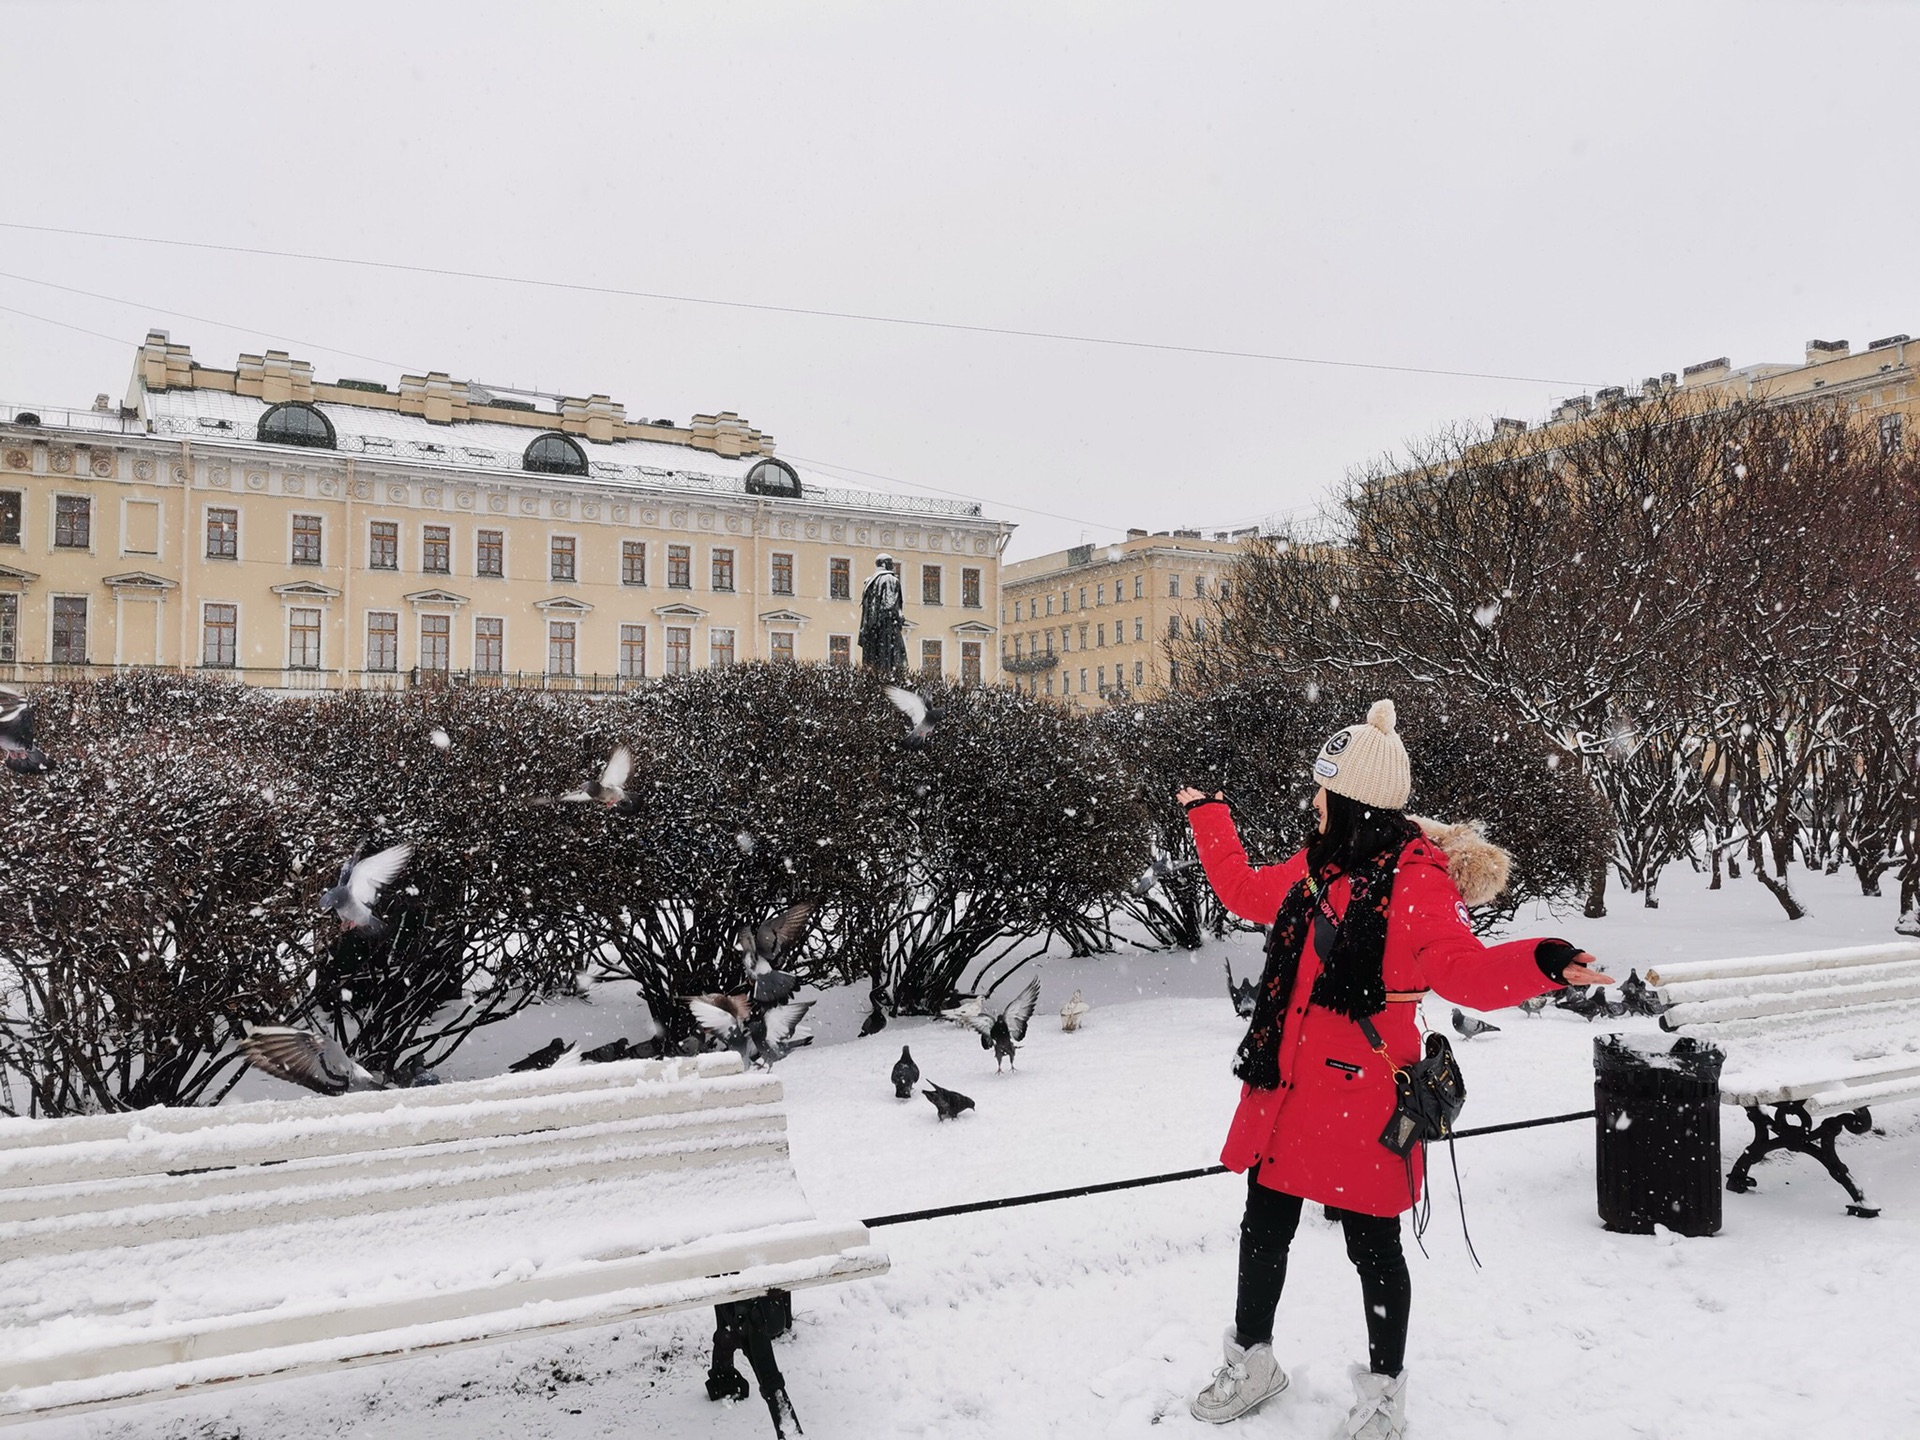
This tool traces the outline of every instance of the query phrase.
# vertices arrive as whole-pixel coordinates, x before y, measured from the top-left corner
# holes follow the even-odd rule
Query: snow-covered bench
[[[1755,1136],[1728,1175],[1727,1189],[1741,1193],[1753,1189],[1752,1165],[1778,1149],[1799,1152],[1817,1159],[1851,1196],[1848,1214],[1877,1216],[1835,1150],[1840,1132],[1863,1134],[1873,1126],[1869,1107],[1920,1099],[1920,943],[1906,943],[1657,966],[1647,978],[1671,1007],[1661,1018],[1662,1027],[1719,1045],[1730,1057],[1720,1085],[1722,1102],[1745,1108]]]
[[[415,1089],[44,1121],[0,1121],[0,1423],[169,1395],[197,1386],[264,1380],[713,1304],[720,1316],[709,1394],[745,1396],[732,1353],[745,1347],[779,1433],[791,1413],[768,1340],[783,1291],[883,1273],[888,1262],[860,1223],[816,1220],[791,1167],[779,1081],[726,1054],[562,1069]]]

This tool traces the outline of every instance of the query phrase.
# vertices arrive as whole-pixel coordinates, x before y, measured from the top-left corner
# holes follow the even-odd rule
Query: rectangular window
[[[1173,598],[1179,598],[1181,594],[1179,574],[1168,574],[1168,597]]]
[[[1180,667],[1178,661],[1169,661],[1168,686],[1177,688],[1180,680]]]
[[[961,647],[961,679],[963,684],[976,686],[982,683],[982,643],[977,641],[963,641]]]
[[[792,663],[795,657],[794,632],[776,631],[770,633],[770,660],[775,663]]]
[[[692,631],[690,627],[666,627],[666,642],[665,662],[667,675],[685,675],[691,672]]]
[[[237,606],[227,603],[208,603],[203,606],[203,667],[232,668],[237,662]]]
[[[770,593],[777,595],[786,595],[790,596],[794,594],[794,557],[791,553],[775,552],[771,556]]]
[[[576,538],[572,536],[551,536],[550,541],[550,580],[558,582],[572,581],[576,579]],[[572,673],[571,671],[550,673]]]
[[[476,577],[504,578],[504,532],[494,529],[481,529],[476,532]]]
[[[684,589],[691,589],[691,547],[686,545],[668,545],[667,550],[668,576],[667,583],[669,588]]]
[[[1088,636],[1089,626],[1083,622],[1078,628],[1077,643],[1076,648],[1083,652],[1088,646]]]
[[[0,491],[0,544],[20,546],[23,508],[23,492],[12,490]]]
[[[735,553],[733,549],[721,547],[711,550],[710,579],[710,589],[716,592],[732,592],[735,588],[734,565]]]
[[[122,547],[124,553],[154,556],[159,554],[160,506],[156,501],[127,501],[123,508],[124,524]]]
[[[1022,618],[1021,609],[1023,601],[1016,599],[1013,603],[1013,608],[1012,613],[1014,622],[1018,622]]]
[[[1078,594],[1079,607],[1082,611],[1087,607],[1088,602],[1087,597],[1088,593],[1087,589],[1084,585],[1079,587]]]
[[[976,609],[983,608],[982,587],[982,571],[976,567],[964,567],[961,572],[962,588],[962,607]]]
[[[921,641],[921,658],[920,671],[925,676],[937,679],[943,674],[943,642],[939,640],[927,639]]]
[[[1892,456],[1898,454],[1903,447],[1904,431],[1904,417],[1900,414],[1896,413],[1881,417],[1878,423],[1880,449],[1882,456]]]
[[[642,624],[624,624],[620,626],[619,643],[619,676],[624,679],[640,679],[646,676],[646,655],[647,627]]]
[[[1096,626],[1096,644],[1098,648],[1104,648],[1106,644],[1106,627],[1104,621]],[[1116,640],[1118,635],[1117,627],[1116,629]]]
[[[18,659],[18,625],[19,595],[8,593],[0,595],[0,663],[15,663]]]
[[[1167,638],[1175,640],[1180,639],[1180,617],[1176,614],[1168,616],[1168,625]]]
[[[451,574],[451,547],[450,528],[445,526],[427,525],[422,530],[422,572],[429,574]]]
[[[1202,574],[1194,576],[1193,588],[1192,592],[1195,598],[1204,598],[1206,577]]]
[[[829,639],[829,664],[841,668],[851,668],[852,663],[851,648],[851,637],[846,635],[831,635]]]
[[[1224,577],[1219,580],[1217,587],[1217,597],[1224,602],[1231,599],[1231,581]]]
[[[1060,627],[1061,647],[1062,652],[1070,652],[1072,648],[1072,637],[1070,627],[1064,626]]]
[[[473,667],[476,672],[486,674],[501,674],[504,668],[504,620],[497,617],[477,617],[475,621]]]
[[[547,674],[557,676],[573,676],[576,672],[577,622],[565,621],[548,621],[548,647]]]
[[[84,664],[87,660],[87,634],[88,602],[85,597],[57,596],[52,599],[52,630],[51,661],[55,664]]]
[[[1144,598],[1144,575],[1135,575],[1133,583],[1133,598],[1137,600]]]
[[[1079,680],[1079,692],[1083,694],[1087,693],[1088,687],[1088,670],[1085,668],[1080,668],[1078,672]]]
[[[921,600],[924,605],[937,606],[942,604],[942,567],[938,565],[922,565],[921,570]]]
[[[716,669],[731,667],[735,661],[735,632],[728,628],[713,628],[709,630],[710,648],[710,667]]]
[[[1013,638],[1013,657],[1018,660],[1022,655],[1022,637],[1016,634]]]
[[[367,650],[366,669],[377,672],[393,672],[398,670],[398,614],[393,612],[367,612]]]
[[[1107,689],[1106,678],[1106,666],[1097,666],[1096,679],[1098,693],[1105,694]]]
[[[321,516],[296,514],[292,517],[291,548],[290,560],[292,564],[317,566],[323,564],[323,521]]]
[[[369,527],[370,546],[368,569],[393,571],[398,569],[398,548],[399,528],[397,522],[375,521]]]
[[[642,541],[624,540],[622,544],[621,561],[621,584],[631,586],[647,586],[647,544]]]
[[[54,545],[58,548],[89,549],[91,545],[91,502],[87,497],[57,496],[55,502],[55,528]]]
[[[1141,686],[1144,682],[1144,669],[1143,662],[1139,661],[1135,661],[1133,665],[1133,681],[1136,687]]]
[[[1053,597],[1049,593],[1046,597],[1046,615],[1050,617],[1054,614],[1053,603]]]
[[[419,654],[419,669],[430,672],[446,672],[450,670],[450,615],[422,615],[420,619]]]
[[[1106,586],[1104,582],[1096,584],[1096,606],[1103,606],[1106,602]],[[1118,590],[1116,584],[1116,601],[1118,598]]]
[[[851,560],[844,557],[830,558],[830,598],[838,600],[851,599]]]
[[[1134,631],[1134,641],[1139,642],[1144,642],[1145,618],[1136,616],[1133,621]]]
[[[238,559],[238,511],[230,508],[213,507],[206,510],[206,557],[210,559]]]
[[[321,610],[314,608],[293,608],[288,611],[288,665],[290,669],[317,670],[321,667]]]

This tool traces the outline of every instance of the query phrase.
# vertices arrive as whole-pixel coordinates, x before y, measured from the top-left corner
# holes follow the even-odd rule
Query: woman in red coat
[[[1404,1433],[1406,1335],[1411,1283],[1400,1246],[1399,1216],[1416,1202],[1422,1180],[1420,1151],[1408,1163],[1380,1142],[1397,1102],[1393,1071],[1419,1059],[1418,1000],[1430,989],[1457,1003],[1484,1010],[1512,1005],[1567,984],[1610,983],[1585,954],[1561,939],[1482,945],[1472,932],[1458,877],[1484,902],[1505,885],[1505,857],[1468,827],[1433,827],[1440,844],[1403,812],[1412,784],[1391,701],[1374,704],[1366,722],[1332,735],[1316,758],[1318,833],[1281,866],[1251,867],[1222,796],[1181,790],[1200,859],[1223,906],[1244,919],[1271,926],[1266,965],[1233,1070],[1246,1083],[1221,1156],[1226,1167],[1249,1174],[1234,1328],[1225,1337],[1226,1362],[1191,1405],[1196,1418],[1219,1424],[1245,1413],[1288,1384],[1271,1351],[1272,1332],[1290,1245],[1304,1202],[1320,1203],[1340,1217],[1366,1305],[1371,1366],[1354,1374],[1357,1399],[1345,1433],[1357,1440],[1395,1440]],[[1384,1053],[1370,1045],[1362,1021],[1371,1021]]]

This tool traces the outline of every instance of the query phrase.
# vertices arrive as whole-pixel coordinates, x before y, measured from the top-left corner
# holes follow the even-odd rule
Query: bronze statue
[[[876,570],[863,587],[859,635],[863,667],[886,674],[894,674],[906,669],[907,655],[904,634],[903,591],[893,558],[885,553],[876,558]]]

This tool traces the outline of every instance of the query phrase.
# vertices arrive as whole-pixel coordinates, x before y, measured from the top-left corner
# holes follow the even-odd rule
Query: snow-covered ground
[[[1408,1238],[1416,1291],[1409,1359],[1413,1432],[1424,1437],[1790,1437],[1919,1434],[1898,1378],[1909,1370],[1910,1296],[1920,1290],[1920,1106],[1878,1115],[1887,1133],[1846,1143],[1847,1160],[1885,1214],[1869,1222],[1845,1216],[1842,1193],[1812,1162],[1784,1156],[1759,1167],[1757,1193],[1725,1197],[1726,1227],[1715,1239],[1610,1236],[1595,1218],[1591,1125],[1579,1123],[1461,1141],[1457,1155],[1480,1271],[1468,1259],[1444,1163],[1424,1260]],[[877,1230],[894,1263],[886,1278],[795,1295],[796,1329],[779,1350],[808,1436],[1113,1436],[1191,1425],[1185,1401],[1212,1369],[1231,1306],[1241,1180],[1229,1176]],[[896,1022],[876,1038],[852,1042],[864,992],[830,994],[816,1012],[821,1041],[783,1062],[796,1167],[818,1214],[862,1216],[1211,1164],[1237,1092],[1225,1065],[1241,1028],[1224,997],[1223,955],[1243,974],[1258,964],[1257,937],[1239,937],[1194,955],[1133,953],[1045,966],[1042,1017],[1014,1072],[999,1076],[972,1036],[926,1022]],[[646,1323],[228,1391],[28,1427],[33,1435],[150,1440],[322,1437],[759,1436],[771,1433],[758,1397],[739,1407],[708,1404],[702,1385],[712,1317],[693,1312]],[[1792,925],[1750,880],[1711,895],[1688,874],[1672,876],[1658,912],[1620,895],[1608,920],[1523,915],[1515,933],[1564,935],[1595,950],[1616,974],[1667,960],[1891,940],[1893,901],[1861,899],[1847,877],[1801,877],[1812,916]],[[1275,1343],[1294,1385],[1237,1429],[1250,1436],[1331,1435],[1350,1397],[1345,1367],[1365,1354],[1358,1289],[1335,1230],[1311,1210],[1297,1243]],[[1501,1033],[1461,1046],[1471,1090],[1467,1126],[1589,1107],[1593,1034],[1652,1021],[1586,1022],[1551,1010],[1537,1019],[1500,1014]],[[447,1069],[453,1077],[488,1073],[556,1034],[600,1041],[638,1028],[615,986],[559,1003],[486,1032]],[[942,1125],[924,1100],[894,1101],[885,1076],[905,1042],[929,1078],[975,1097],[977,1111]],[[1095,1005],[1080,1034],[1063,1034],[1051,1015],[1076,987]],[[1730,1161],[1748,1129],[1738,1112],[1724,1112],[1723,1148]],[[1430,998],[1427,1018],[1445,1026],[1448,1006]]]

